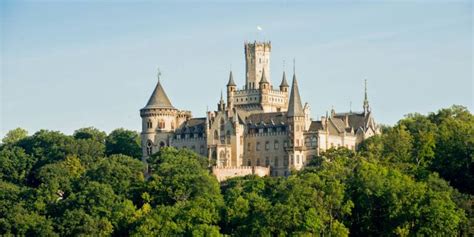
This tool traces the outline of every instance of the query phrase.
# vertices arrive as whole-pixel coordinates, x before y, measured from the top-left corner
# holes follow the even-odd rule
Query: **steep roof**
[[[288,107],[288,117],[303,116],[304,116],[303,108],[302,105],[300,95],[296,78],[296,76],[294,73],[293,80]]]
[[[174,109],[174,108],[164,90],[160,82],[160,80],[158,80],[158,82],[144,109],[151,108],[169,108]]]
[[[287,73],[283,72],[282,83],[281,81],[280,87],[289,87],[289,85],[286,78],[286,74]]]
[[[229,80],[227,86],[236,86],[236,84],[233,79],[233,75],[232,71],[230,71]]]
[[[175,133],[177,134],[190,133],[205,132],[206,126],[206,118],[191,118],[185,122],[179,127],[176,129]]]
[[[269,82],[266,77],[265,73],[265,69],[263,68],[262,72],[262,76],[260,82],[259,81],[260,84],[265,83],[269,83]]]
[[[268,125],[282,125],[286,124],[286,113],[282,112],[272,112],[268,113],[262,113],[252,114],[247,117],[246,123],[249,124],[247,123],[257,124],[264,123]]]

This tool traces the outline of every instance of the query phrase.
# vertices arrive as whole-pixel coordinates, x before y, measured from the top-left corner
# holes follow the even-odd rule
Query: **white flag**
[[[262,31],[262,28],[259,26],[257,26],[257,30],[260,31]]]

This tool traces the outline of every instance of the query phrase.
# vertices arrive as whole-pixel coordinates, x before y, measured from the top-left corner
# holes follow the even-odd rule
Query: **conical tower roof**
[[[263,68],[262,72],[262,76],[260,81],[260,85],[262,83],[269,83],[269,82],[266,77],[265,73],[265,69]]]
[[[229,80],[227,86],[236,86],[236,83],[234,82],[233,75],[232,71],[230,71]]]
[[[286,74],[287,73],[283,72],[282,83],[281,81],[280,87],[289,87],[289,85],[286,78]]]
[[[289,117],[304,116],[303,108],[302,105],[298,86],[296,78],[296,76],[294,73],[292,85],[289,102],[287,115]]]
[[[158,82],[144,109],[153,108],[169,108],[174,109],[174,108],[164,90],[161,84],[160,80],[158,80]]]

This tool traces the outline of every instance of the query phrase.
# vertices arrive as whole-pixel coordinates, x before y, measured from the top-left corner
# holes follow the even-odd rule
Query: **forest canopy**
[[[210,173],[207,159],[189,150],[166,148],[153,155],[149,161],[150,176],[144,177],[145,166],[141,161],[140,135],[136,132],[124,129],[116,129],[109,134],[92,127],[78,129],[70,136],[57,131],[41,130],[29,136],[26,130],[19,128],[9,131],[2,140],[0,147],[0,235],[55,236],[91,235],[96,236],[278,236],[298,235],[309,236],[321,235],[340,236],[474,236],[473,204],[474,117],[464,106],[453,106],[427,115],[409,114],[393,126],[385,127],[383,133],[365,140],[356,152],[343,148],[331,149],[312,159],[307,167],[286,177],[266,177],[250,176],[234,178],[221,183]]]

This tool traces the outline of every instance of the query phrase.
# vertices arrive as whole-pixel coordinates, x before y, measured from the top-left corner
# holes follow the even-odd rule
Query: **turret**
[[[229,80],[227,84],[227,105],[229,109],[232,109],[233,107],[234,98],[234,94],[237,88],[236,88],[237,86],[233,79],[233,76],[232,71],[230,71]]]
[[[263,69],[262,74],[262,75],[261,79],[259,83],[260,89],[262,91],[269,90],[270,88],[270,84],[266,77],[265,73],[265,69]]]
[[[143,155],[144,161],[152,154],[159,150],[160,147],[167,146],[169,145],[168,134],[174,131],[177,126],[178,121],[177,117],[179,112],[171,103],[162,86],[160,79],[160,73],[158,73],[158,81],[154,90],[145,107],[140,110],[140,115],[142,119],[142,131],[141,135]],[[184,113],[183,116],[187,116]]]
[[[279,87],[280,87],[280,91],[284,92],[288,92],[289,86],[286,78],[286,74],[285,71],[283,72],[282,81]]]
[[[223,98],[223,94],[221,90],[221,95],[220,100],[218,104],[218,111],[225,111],[225,102]]]
[[[287,120],[289,128],[290,146],[290,150],[287,151],[290,157],[290,166],[299,169],[303,166],[303,161],[304,153],[302,152],[302,148],[304,144],[305,117],[305,114],[302,105],[297,82],[295,73],[293,79],[290,95],[287,114]]]

